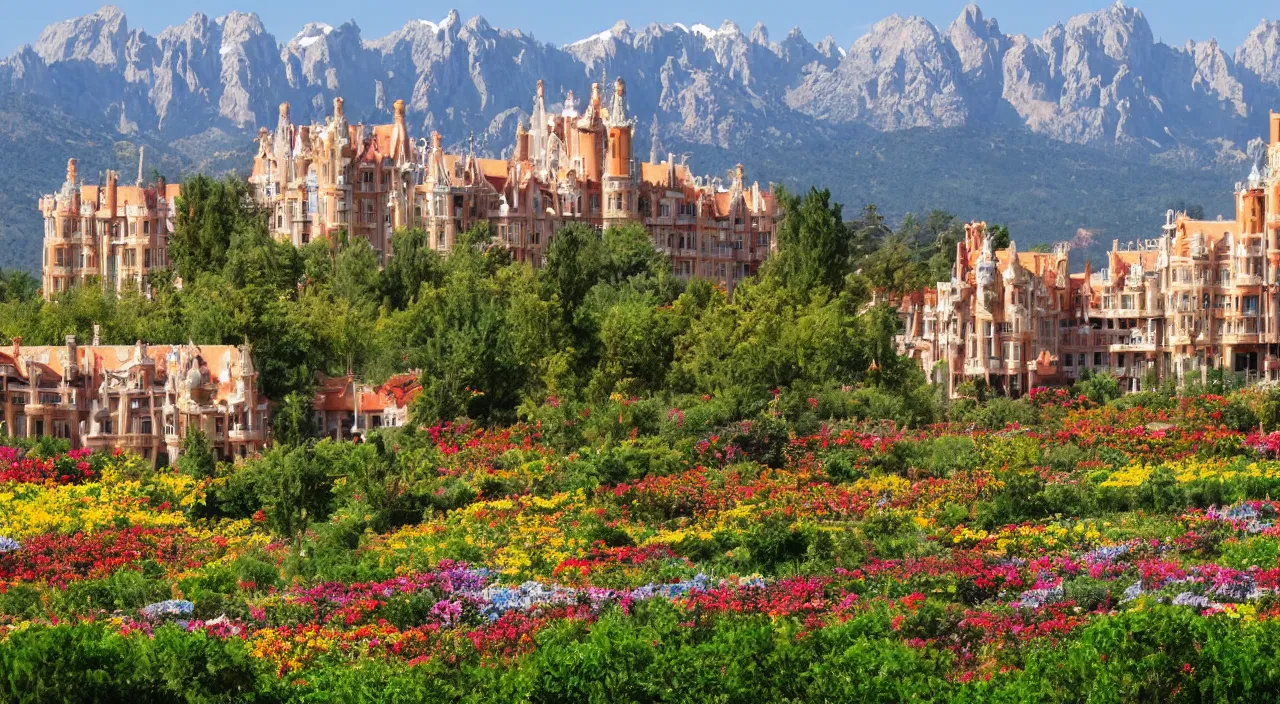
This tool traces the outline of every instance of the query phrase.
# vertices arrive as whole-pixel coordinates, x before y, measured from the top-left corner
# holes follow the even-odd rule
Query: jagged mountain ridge
[[[440,22],[413,20],[384,38],[364,39],[354,21],[335,27],[312,23],[284,42],[267,32],[256,14],[234,12],[214,20],[201,13],[154,36],[129,26],[123,11],[110,7],[47,27],[36,42],[0,62],[0,93],[31,93],[52,99],[70,114],[109,119],[123,134],[193,135],[211,127],[242,130],[273,125],[277,103],[288,100],[300,119],[320,118],[340,93],[354,118],[382,119],[396,97],[407,100],[410,120],[423,130],[439,129],[454,141],[474,130],[493,152],[514,130],[514,118],[527,108],[535,81],[544,78],[554,99],[604,76],[622,75],[630,81],[632,110],[683,140],[726,147],[855,123],[880,130],[957,127],[977,122],[1018,125],[1060,141],[1161,152],[1188,148],[1243,157],[1247,143],[1261,133],[1269,107],[1280,107],[1280,22],[1265,20],[1230,54],[1214,40],[1171,46],[1156,41],[1142,11],[1119,4],[1051,26],[1039,38],[1006,34],[975,5],[967,6],[947,29],[917,17],[887,17],[845,50],[828,38],[813,44],[796,29],[777,42],[761,24],[748,33],[729,21],[716,28],[656,23],[634,30],[624,22],[566,47],[546,44],[517,29],[497,29],[479,16],[464,21],[455,10]]]
[[[455,149],[474,135],[478,151],[499,156],[512,146],[517,119],[526,119],[535,85],[542,78],[553,103],[573,89],[581,101],[591,82],[625,77],[640,156],[688,153],[701,173],[716,173],[741,160],[760,181],[827,185],[852,208],[873,200],[891,217],[930,207],[1023,227],[1024,243],[1067,238],[1080,226],[1127,238],[1141,234],[1163,214],[1163,196],[1193,199],[1220,213],[1230,185],[1258,152],[1269,108],[1280,108],[1280,22],[1263,20],[1233,52],[1211,40],[1174,46],[1156,42],[1141,11],[1119,4],[1051,26],[1039,37],[1006,34],[974,4],[944,29],[916,17],[887,17],[847,48],[829,38],[812,43],[797,29],[776,41],[764,26],[655,24],[636,29],[623,22],[564,47],[544,43],[518,29],[496,29],[480,16],[464,20],[455,10],[439,21],[413,20],[382,38],[366,39],[353,21],[336,27],[312,22],[284,41],[269,33],[255,14],[235,12],[215,19],[199,13],[154,35],[130,26],[123,12],[112,7],[46,27],[36,42],[0,61],[0,105],[46,106],[53,120],[30,120],[19,145],[47,163],[33,173],[61,174],[68,156],[81,156],[86,170],[121,167],[128,174],[138,145],[174,179],[196,169],[244,168],[258,127],[275,127],[278,103],[291,102],[295,121],[321,119],[340,94],[351,120],[388,121],[393,100],[403,97],[416,138],[436,128]],[[18,172],[0,175],[0,265],[38,266],[40,229],[33,194],[55,188],[56,180],[34,184]],[[98,156],[79,153],[68,133],[99,136],[110,148]],[[1052,188],[1029,185],[1024,160],[1060,177]],[[1102,202],[1127,211],[1118,218]],[[1018,149],[991,147],[1007,139]]]

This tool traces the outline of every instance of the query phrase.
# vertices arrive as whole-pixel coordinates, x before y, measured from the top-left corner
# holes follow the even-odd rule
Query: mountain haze
[[[41,164],[25,174],[0,174],[0,256],[27,267],[39,265],[36,193],[54,189],[67,156],[80,156],[85,174],[112,167],[131,175],[138,145],[148,144],[148,162],[173,178],[196,169],[245,168],[257,128],[274,127],[279,102],[291,102],[295,122],[322,118],[341,94],[351,120],[390,121],[392,101],[403,97],[416,138],[438,129],[455,146],[474,134],[478,150],[497,155],[509,153],[517,122],[526,118],[537,79],[546,80],[548,98],[558,103],[569,89],[583,96],[593,81],[625,77],[641,155],[689,154],[693,168],[709,174],[743,161],[751,178],[799,186],[825,184],[852,208],[873,200],[891,215],[937,206],[962,216],[1011,223],[1022,242],[1067,239],[1080,227],[1127,239],[1152,233],[1168,200],[1201,202],[1212,215],[1230,208],[1229,186],[1260,152],[1269,108],[1280,108],[1280,22],[1263,21],[1233,51],[1214,42],[1157,43],[1142,12],[1118,3],[1107,9],[1071,18],[1036,37],[1006,34],[974,4],[943,29],[917,17],[886,17],[848,48],[827,38],[813,43],[795,28],[778,40],[764,26],[655,24],[635,29],[623,21],[568,46],[549,45],[517,29],[497,29],[482,17],[411,21],[384,38],[364,38],[356,24],[307,24],[293,37],[277,39],[252,12],[212,18],[200,13],[155,35],[131,26],[115,7],[51,25],[36,40],[0,62],[0,108],[18,106],[48,111],[0,134]],[[83,146],[86,139],[112,145],[96,153]]]

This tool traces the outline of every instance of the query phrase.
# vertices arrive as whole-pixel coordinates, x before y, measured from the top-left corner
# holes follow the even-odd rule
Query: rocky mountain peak
[[[1138,62],[1147,58],[1154,43],[1153,35],[1146,17],[1140,10],[1125,5],[1118,0],[1113,5],[1105,9],[1075,16],[1067,22],[1065,29],[1068,46],[1081,52],[1090,52],[1095,58],[1098,53],[1114,61]]]
[[[959,59],[961,70],[973,81],[986,81],[993,77],[998,71],[1001,56],[1008,45],[1008,39],[1001,33],[998,23],[995,19],[986,19],[977,4],[969,4],[947,29],[947,36]]]
[[[1234,60],[1237,65],[1257,75],[1265,83],[1280,86],[1280,21],[1262,20],[1250,33],[1235,53]]]
[[[47,63],[63,61],[88,61],[100,65],[119,65],[124,57],[124,48],[130,38],[125,14],[119,7],[108,5],[90,14],[52,24],[44,29],[34,47],[36,53]]]

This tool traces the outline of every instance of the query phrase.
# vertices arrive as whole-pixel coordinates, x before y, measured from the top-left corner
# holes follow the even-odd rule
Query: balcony
[[[1109,351],[1114,352],[1149,352],[1156,351],[1157,347],[1157,342],[1154,336],[1144,336],[1136,335],[1123,342],[1108,344]]]
[[[1003,369],[999,359],[992,358],[988,360],[976,359],[966,359],[964,365],[964,373],[970,375],[982,375],[988,373],[1002,373]]]
[[[231,441],[241,442],[258,441],[265,441],[266,431],[261,428],[255,428],[251,429],[238,427],[234,427],[227,432],[227,439]]]

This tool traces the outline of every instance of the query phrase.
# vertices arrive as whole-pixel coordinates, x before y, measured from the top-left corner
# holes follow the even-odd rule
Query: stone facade
[[[516,260],[539,265],[548,241],[558,229],[576,221],[602,227],[632,222],[645,225],[658,249],[671,255],[674,274],[715,279],[731,288],[735,280],[752,273],[774,248],[775,202],[772,192],[747,182],[741,165],[724,178],[699,178],[670,155],[659,163],[642,162],[633,156],[634,121],[627,115],[624,84],[620,78],[607,98],[596,83],[582,110],[571,92],[558,112],[550,111],[541,83],[534,97],[528,129],[522,121],[508,159],[489,159],[446,152],[438,132],[414,142],[408,131],[403,100],[395,102],[392,124],[367,126],[347,122],[341,98],[335,100],[333,114],[323,124],[293,125],[287,104],[281,105],[276,130],[261,130],[251,181],[257,200],[267,207],[273,234],[296,245],[341,231],[366,239],[383,257],[390,256],[390,233],[401,227],[418,227],[427,232],[432,247],[447,252],[459,236],[481,220],[489,221],[494,238],[511,249]]]
[[[984,223],[971,223],[959,245],[951,280],[904,298],[899,310],[905,330],[898,340],[900,351],[915,358],[952,393],[966,379],[982,378],[995,390],[1016,396],[1039,384],[1068,384],[1086,370],[1116,374],[1127,391],[1138,390],[1144,377],[1179,381],[1205,379],[1211,367],[1241,375],[1247,380],[1280,381],[1280,114],[1271,113],[1267,167],[1255,169],[1236,189],[1236,217],[1232,220],[1198,221],[1170,211],[1160,236],[1123,246],[1114,240],[1104,268],[1095,273],[1086,261],[1083,273],[1068,274],[1068,248],[1061,244],[1048,253],[1019,253],[1014,245],[995,252]]]
[[[77,172],[77,160],[68,160],[66,180],[59,191],[42,197],[38,202],[45,224],[43,244],[43,292],[50,298],[67,289],[94,279],[117,289],[127,285],[144,288],[147,271],[168,267],[167,238],[173,227],[178,184],[165,184],[163,179],[145,186],[140,179],[134,186],[120,186],[117,172],[108,171],[99,185],[84,185]]]
[[[87,447],[97,450],[120,448],[131,451],[156,465],[177,459],[188,428],[194,425],[205,432],[216,454],[225,460],[259,452],[267,438],[268,404],[257,392],[257,376],[247,347],[178,345],[81,346],[69,335],[64,346],[21,346],[19,339],[9,350],[0,350],[0,419],[5,434],[21,437],[54,436],[68,440],[73,449]]]

